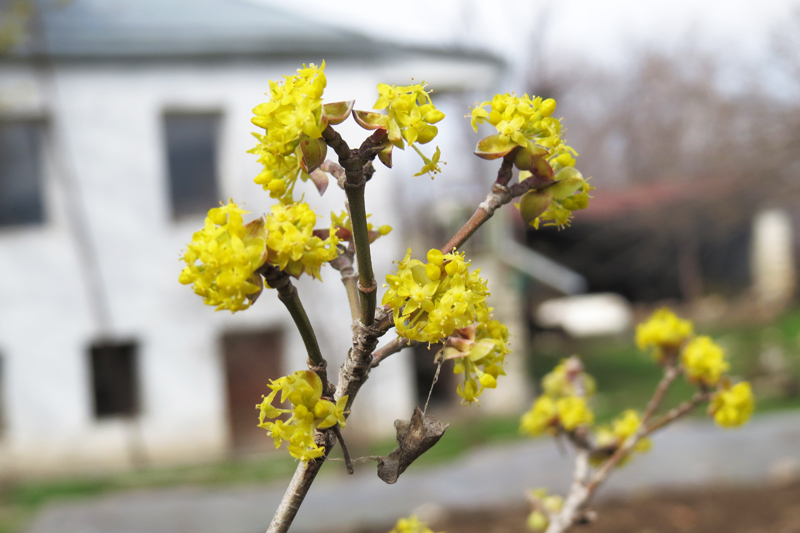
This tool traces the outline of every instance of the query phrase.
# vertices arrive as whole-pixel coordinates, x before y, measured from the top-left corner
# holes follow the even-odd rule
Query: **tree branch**
[[[488,220],[492,217],[495,211],[515,198],[530,190],[540,190],[548,187],[555,183],[551,178],[534,175],[519,183],[509,186],[506,178],[510,179],[511,163],[505,158],[498,173],[498,177],[490,192],[471,217],[441,249],[442,253],[451,253],[454,249],[458,249],[468,238]]]
[[[351,312],[351,319],[354,321],[360,319],[360,309],[358,288],[357,286],[358,274],[353,267],[354,253],[353,243],[351,241],[346,251],[342,252],[337,258],[330,262],[331,266],[336,270],[340,272],[342,282],[345,287]]]
[[[363,271],[362,262],[368,263],[368,278],[375,287],[367,240],[366,253],[359,249],[359,242],[355,240],[355,253],[359,268],[359,291],[361,295],[361,320],[354,321],[353,345],[340,369],[338,382],[334,396],[335,400],[348,395],[347,409],[351,406],[358,392],[367,379],[373,363],[373,354],[378,341],[393,325],[392,312],[384,307],[375,310],[376,293],[372,291],[371,308],[362,290],[365,276]],[[323,133],[323,138],[337,154],[345,175],[343,180],[340,172],[333,164],[328,165],[340,184],[347,191],[354,233],[357,233],[351,191],[360,191],[362,205],[365,176],[357,174],[365,172],[365,162],[358,171],[352,160],[364,157],[369,162],[381,151],[381,139],[375,135],[367,139],[359,150],[351,150],[337,132],[329,127]],[[536,176],[532,177],[510,187],[497,183],[473,216],[442,249],[450,251],[460,246],[501,206],[532,189],[542,189],[554,184],[553,180]],[[268,533],[282,533],[287,530],[318,472],[335,441],[328,430],[324,434],[326,439],[325,455],[320,459],[299,465],[285,494]],[[401,349],[402,339],[395,339],[374,355],[379,356],[375,367],[385,358]],[[363,182],[357,187],[348,187],[351,175]],[[505,162],[498,175],[511,169]],[[368,324],[364,319],[371,316],[372,320]],[[367,167],[366,172],[371,176],[372,169]],[[366,224],[362,229],[366,235]],[[366,223],[366,213],[362,219]]]
[[[407,347],[414,347],[419,345],[419,341],[410,341],[402,337],[398,337],[374,353],[370,367],[370,370],[378,366],[383,360]]]

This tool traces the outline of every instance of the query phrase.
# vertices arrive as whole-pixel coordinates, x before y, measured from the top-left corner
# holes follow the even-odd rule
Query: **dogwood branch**
[[[492,187],[491,191],[472,216],[440,250],[444,253],[450,253],[459,247],[488,220],[492,217],[495,211],[515,198],[520,196],[529,190],[540,190],[551,186],[555,181],[546,176],[535,174],[519,183],[508,186],[512,175],[513,159],[506,157],[503,161],[496,180]]]
[[[351,407],[358,392],[366,381],[370,370],[388,356],[401,350],[403,346],[403,339],[395,339],[380,351],[375,352],[378,341],[393,325],[392,312],[385,308],[375,309],[375,290],[364,292],[365,282],[375,288],[366,229],[366,214],[363,208],[363,195],[366,178],[372,175],[371,161],[379,151],[380,139],[374,135],[366,140],[359,150],[351,150],[337,132],[328,126],[322,136],[339,157],[339,163],[345,171],[345,180],[338,179],[347,192],[355,243],[355,253],[359,269],[360,319],[353,322],[353,344],[339,373],[339,378],[335,393],[335,400],[348,395],[347,409]],[[494,183],[491,192],[470,219],[442,249],[449,251],[460,246],[503,205],[530,190],[546,188],[554,183],[551,179],[535,175],[511,187],[505,186],[510,178],[511,162],[505,159],[498,174],[498,181],[506,183]],[[267,533],[283,533],[287,531],[321,466],[336,441],[327,430],[325,434],[325,453],[323,457],[299,465],[286,492]],[[356,227],[356,217],[363,217],[364,224],[360,230]],[[353,170],[354,162],[360,160],[361,170]],[[353,198],[362,209],[359,214],[354,208]],[[349,186],[349,182],[357,180],[361,182]],[[374,365],[373,352],[378,358]],[[333,166],[329,165],[330,169],[340,172]],[[359,230],[363,236],[358,238]]]
[[[583,473],[583,480],[579,483],[576,475],[561,511],[552,518],[546,533],[563,533],[583,517],[587,516],[585,507],[600,486],[624,457],[631,453],[640,441],[659,429],[691,412],[701,403],[710,399],[711,393],[706,390],[699,391],[689,400],[672,409],[648,425],[647,422],[652,419],[670,386],[681,373],[680,369],[673,364],[669,364],[665,369],[663,376],[647,406],[638,432],[615,450],[611,457],[604,462],[587,483],[586,478],[587,466],[583,462],[587,460],[591,450],[573,441],[578,449],[576,460],[576,473]]]

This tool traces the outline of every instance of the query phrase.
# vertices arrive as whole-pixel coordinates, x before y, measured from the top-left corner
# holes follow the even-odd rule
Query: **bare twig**
[[[632,451],[635,446],[647,433],[646,425],[657,410],[664,396],[672,383],[680,374],[680,370],[677,366],[672,365],[665,367],[664,374],[647,406],[642,418],[639,431],[619,447],[594,475],[591,480],[588,487],[588,495],[590,496],[607,477],[611,471],[626,455]]]
[[[337,258],[330,262],[331,266],[340,272],[343,285],[345,286],[351,311],[351,317],[353,321],[358,320],[360,316],[360,310],[359,295],[357,286],[358,274],[353,267],[354,255],[354,248],[351,240],[347,249],[338,256]]]
[[[344,460],[345,461],[348,474],[352,475],[354,472],[353,464],[347,447],[342,435],[341,430],[338,424],[331,428],[337,439],[342,449]]]
[[[511,164],[508,160],[504,159],[496,181],[493,185],[491,191],[472,216],[440,250],[444,253],[449,253],[458,248],[493,215],[498,208],[510,202],[514,198],[520,196],[529,190],[546,188],[555,183],[551,178],[535,175],[519,183],[507,187],[507,176],[510,180]]]
[[[411,341],[402,337],[398,337],[379,349],[374,353],[370,367],[371,369],[376,367],[386,358],[408,347],[414,347],[418,345],[420,341]]]
[[[579,450],[576,457],[572,484],[560,512],[551,517],[550,523],[545,533],[561,533],[565,531],[574,523],[589,495],[588,489],[585,483],[589,469],[589,452],[586,450]]]
[[[325,447],[324,455],[318,459],[300,463],[297,468],[269,526],[266,533],[285,533],[289,528],[295,517],[297,512],[321,467],[324,463],[335,442],[334,432],[327,431],[323,433],[319,433],[314,437],[317,444]]]
[[[664,374],[656,389],[653,396],[649,402],[642,417],[641,426],[644,427],[649,421],[655,413],[663,400],[664,396],[674,380],[680,375],[681,371],[679,367],[672,365],[665,367]]]
[[[645,436],[649,435],[668,424],[689,413],[702,403],[711,399],[711,393],[706,391],[697,392],[690,400],[689,400],[672,409],[646,427]]]

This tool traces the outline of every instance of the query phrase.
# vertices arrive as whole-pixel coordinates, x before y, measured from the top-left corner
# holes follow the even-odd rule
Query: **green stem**
[[[287,308],[303,340],[308,356],[308,362],[310,369],[317,373],[323,383],[327,388],[327,362],[322,355],[314,330],[300,299],[299,294],[286,273],[274,266],[265,264],[260,270],[268,285],[277,290],[279,298]]]
[[[345,186],[349,204],[359,279],[358,285],[361,313],[361,321],[366,326],[372,325],[376,306],[377,288],[372,267],[370,246],[367,225],[367,217],[364,198],[365,182],[362,177],[361,182],[351,185],[349,179]]]
[[[344,168],[346,179],[344,185],[348,200],[359,279],[358,287],[359,293],[361,322],[365,326],[370,326],[374,323],[377,289],[372,265],[364,195],[366,183],[365,169],[385,145],[386,131],[378,130],[365,140],[359,149],[351,149],[336,131],[329,126],[323,132],[322,136],[330,147],[334,149],[339,159],[339,164]]]

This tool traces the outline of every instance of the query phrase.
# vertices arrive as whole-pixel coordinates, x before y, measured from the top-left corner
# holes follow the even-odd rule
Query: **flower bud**
[[[556,108],[556,101],[552,97],[543,101],[540,108],[540,111],[543,117],[548,117],[552,115]]]
[[[530,145],[527,147],[520,148],[517,152],[515,159],[514,164],[519,170],[526,171],[532,170],[537,164],[536,159],[548,153],[546,149],[535,145]]]
[[[561,200],[565,199],[574,193],[582,187],[584,183],[583,177],[570,177],[559,181],[549,188],[550,191],[554,199]]]
[[[432,281],[436,281],[440,279],[441,275],[441,268],[433,263],[429,263],[425,269],[427,277]]]
[[[547,210],[553,198],[551,187],[540,191],[534,190],[527,191],[521,198],[519,205],[520,212],[524,221],[528,224],[532,224],[537,218]]]

